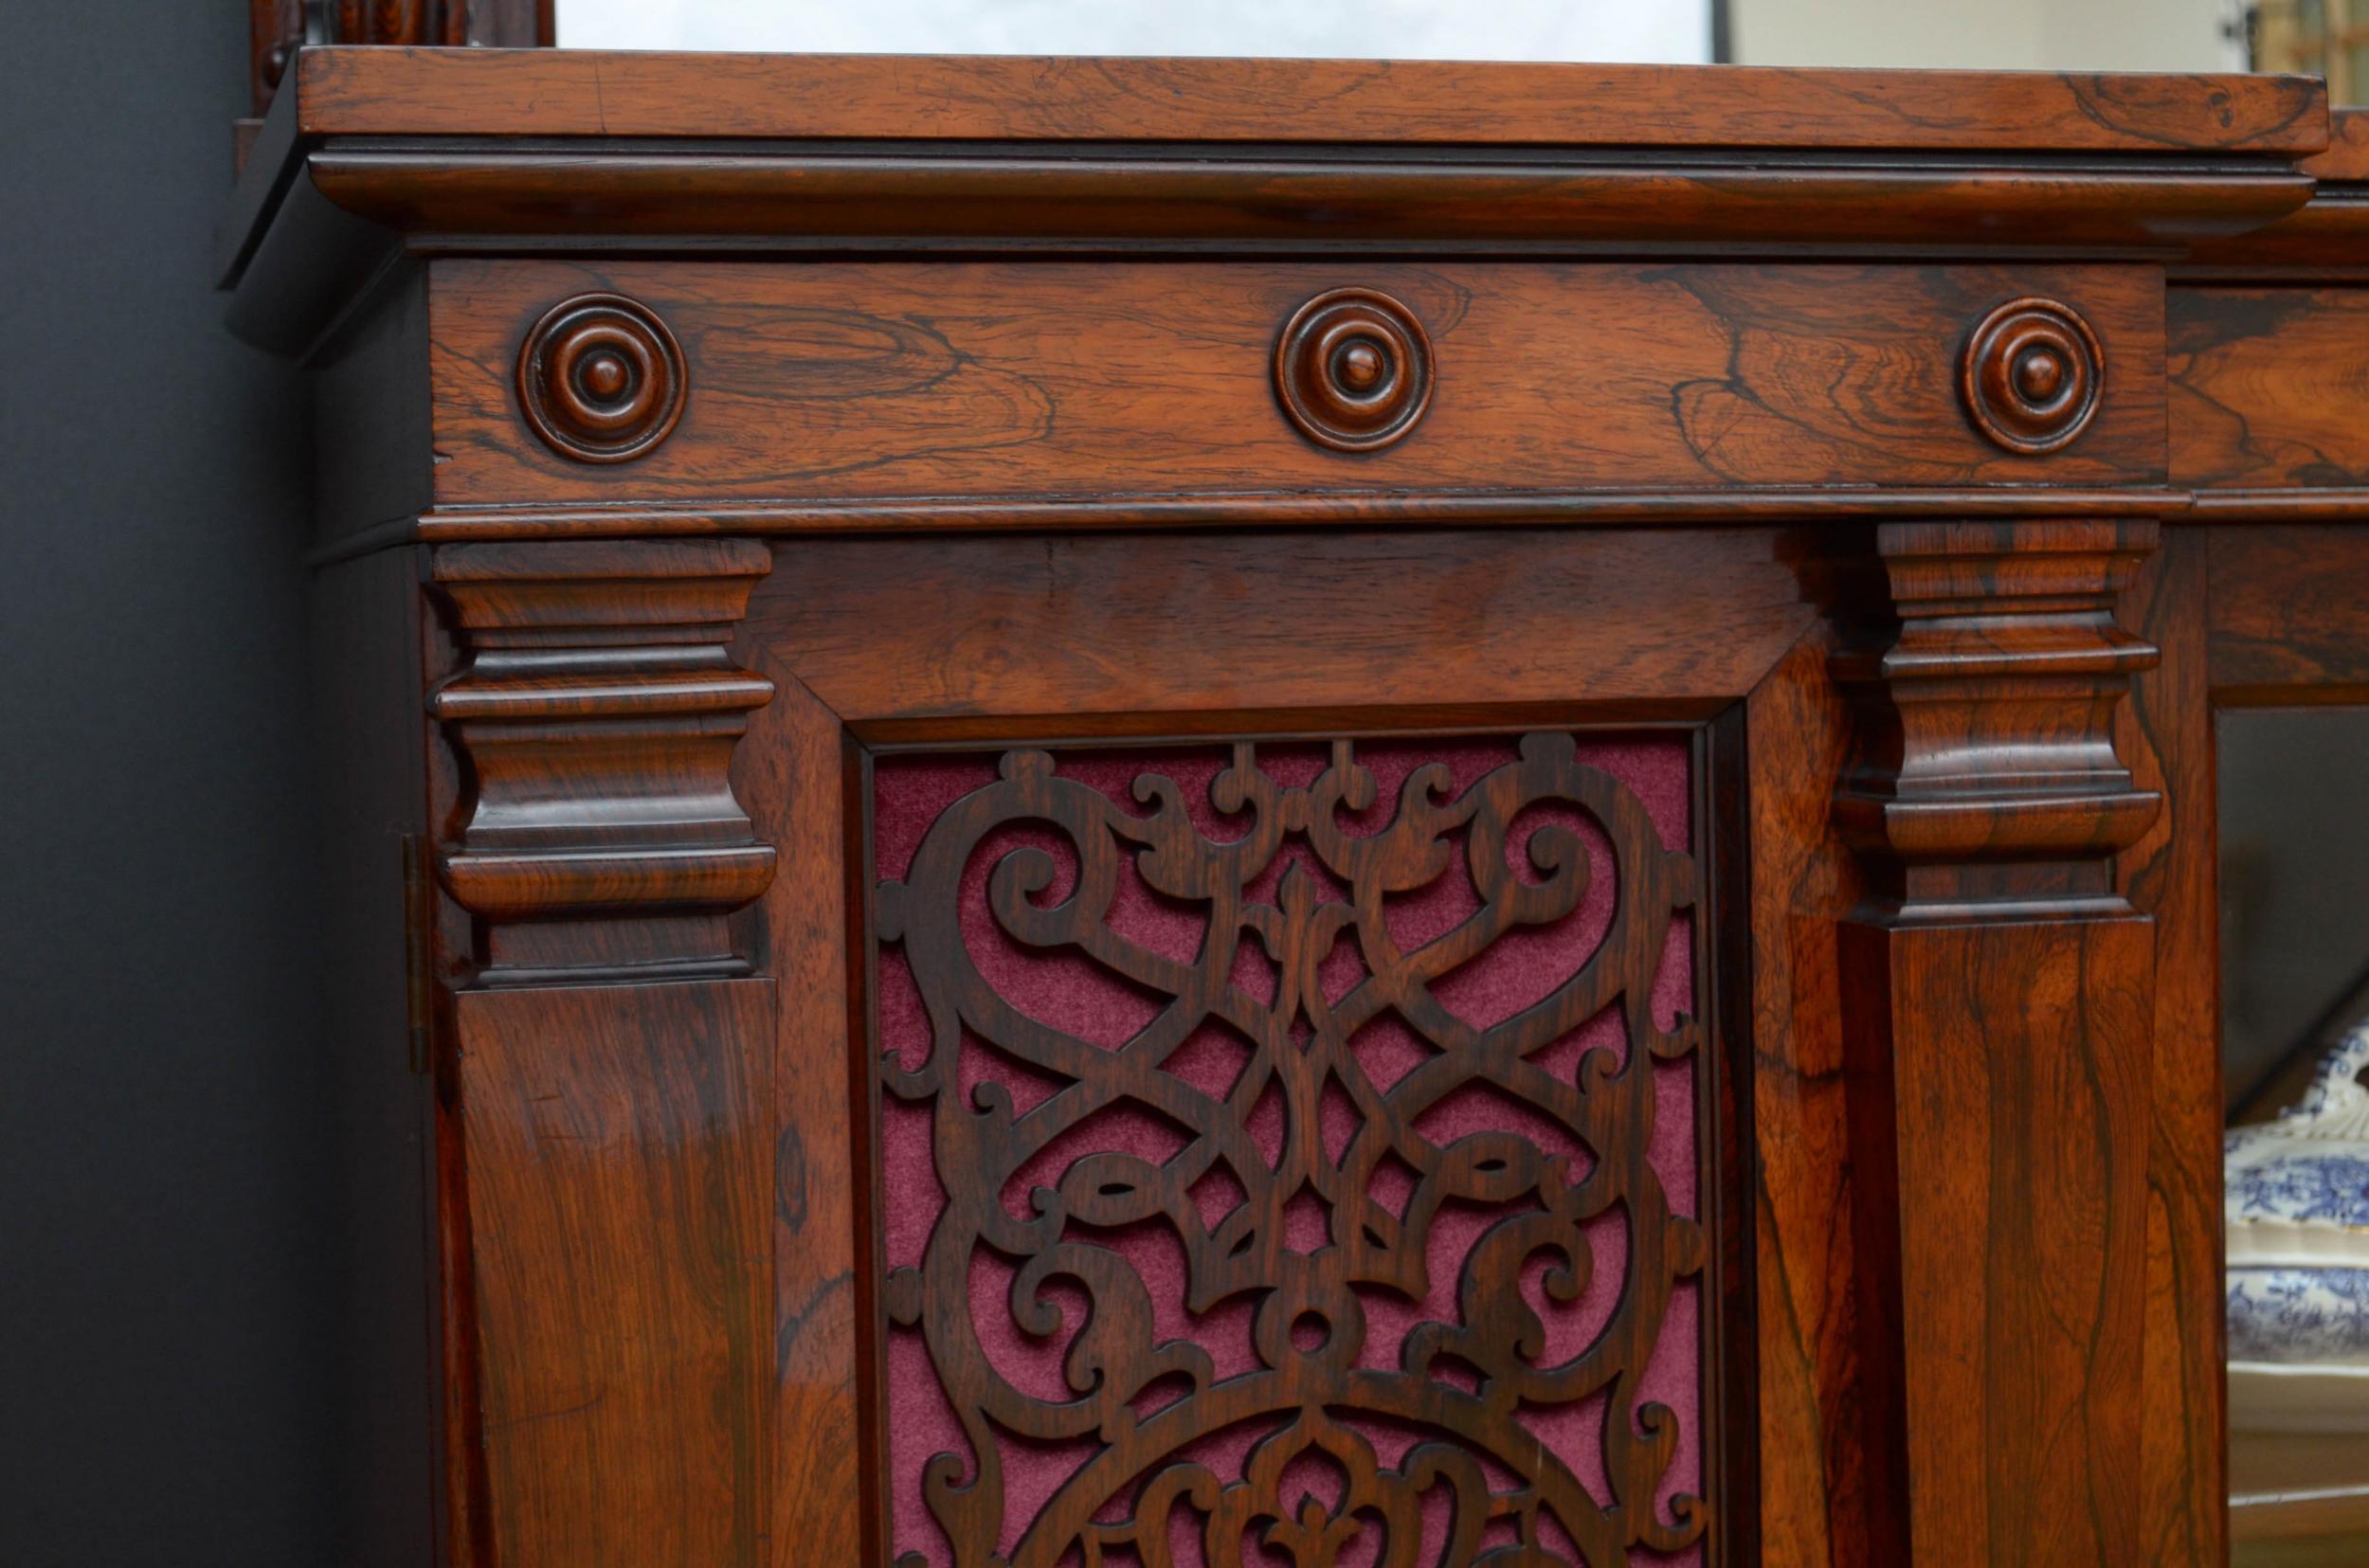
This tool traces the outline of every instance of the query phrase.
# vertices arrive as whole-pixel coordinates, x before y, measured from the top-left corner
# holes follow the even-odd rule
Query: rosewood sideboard
[[[2369,122],[2331,118],[2310,80],[1278,62],[785,57],[331,47],[299,53],[247,155],[221,247],[232,328],[311,367],[332,1058],[349,1110],[355,1561],[509,1568],[1190,1563],[2216,1564],[2226,1556],[2213,731],[2218,706],[2369,701]]]

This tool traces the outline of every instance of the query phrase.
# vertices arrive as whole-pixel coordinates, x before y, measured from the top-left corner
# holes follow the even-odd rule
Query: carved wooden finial
[[[653,543],[483,544],[448,547],[435,552],[433,577],[469,658],[429,701],[472,775],[466,820],[441,868],[447,891],[479,920],[479,959],[489,982],[606,967],[728,974],[747,971],[724,921],[770,884],[776,852],[757,838],[731,786],[730,763],[749,712],[771,699],[772,683],[733,664],[727,646],[771,556],[759,542],[694,540]],[[633,919],[637,939],[629,951],[587,935],[588,920]]]

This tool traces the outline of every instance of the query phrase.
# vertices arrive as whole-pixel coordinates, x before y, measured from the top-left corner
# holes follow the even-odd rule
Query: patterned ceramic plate
[[[2369,1269],[2231,1269],[2227,1280],[2228,1349],[2233,1360],[2271,1362],[2369,1362]]]
[[[2358,1079],[2369,1063],[2369,1025],[2353,1030],[2323,1064],[2319,1077],[2300,1104],[2272,1124],[2231,1130],[2225,1144],[2225,1214],[2228,1235],[2227,1308],[2230,1353],[2235,1361],[2270,1363],[2369,1364],[2369,1091]]]

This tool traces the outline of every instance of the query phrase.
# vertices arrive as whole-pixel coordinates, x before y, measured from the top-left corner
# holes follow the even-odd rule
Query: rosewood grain
[[[1985,436],[2004,449],[2029,456],[2052,452],[2072,443],[2088,426],[2104,394],[2107,363],[2097,336],[2079,313],[2056,301],[2029,297],[1998,305],[1975,327],[1963,351],[1959,381],[1969,416]]]
[[[2369,533],[2358,527],[2325,523],[2306,526],[2215,527],[2206,533],[2211,586],[2207,637],[2209,676],[2215,699],[2224,704],[2277,706],[2321,703],[2369,704]]]
[[[1852,1223],[1854,1188],[1874,1179],[1851,1161],[1838,954],[1840,925],[1861,897],[1859,864],[1833,825],[1832,782],[1841,774],[1851,742],[1849,708],[1829,675],[1833,630],[1821,622],[1783,653],[1744,704],[1749,774],[1750,977],[1754,1152],[1749,1170],[1754,1194],[1760,1560],[1782,1564],[1873,1564],[1885,1515],[1895,1504],[1894,1450],[1875,1441],[1863,1415],[1897,1369],[1866,1319],[1854,1284],[1861,1270]]]
[[[1836,797],[1836,820],[1859,849],[1875,895],[1840,927],[1838,946],[1854,1213],[1854,1286],[1874,1343],[1888,1347],[1863,1415],[1878,1488],[1871,1533],[1875,1561],[2132,1563],[2149,1525],[2141,1495],[2155,932],[2113,885],[2111,859],[2158,820],[2161,796],[2138,784],[2114,745],[2130,676],[2156,663],[2156,649],[2117,624],[2116,601],[2158,539],[2153,524],[1883,524],[1874,539],[1892,614],[1870,642],[1836,655],[1836,673],[1858,703],[1856,752]]]
[[[2194,500],[2163,488],[1803,487],[1677,491],[1435,491],[1241,492],[1180,497],[1130,496],[1008,498],[780,501],[640,506],[629,503],[429,509],[332,549],[353,552],[398,542],[738,535],[769,536],[921,533],[939,535],[1022,531],[1053,535],[1123,529],[1131,532],[1275,527],[1321,532],[1415,526],[1561,530],[1577,526],[1729,527],[1814,522],[1847,526],[1877,519],[1944,518],[2157,517]]]
[[[2143,1561],[2191,1568],[2216,1568],[2226,1560],[2223,1364],[2220,1324],[2222,1271],[2220,1009],[2213,720],[2203,639],[2208,594],[2208,531],[2173,527],[2125,594],[2121,614],[2161,655],[2156,666],[2132,673],[2130,698],[2118,709],[2116,751],[2129,761],[2135,786],[2164,796],[2164,811],[2116,860],[2116,885],[2137,911],[2155,921],[2157,947],[2147,1174],[2147,1248],[2143,1381]]]
[[[666,439],[679,417],[687,393],[687,375],[680,348],[662,319],[634,300],[616,295],[588,294],[556,303],[527,333],[520,347],[515,381],[520,412],[533,432],[560,455],[585,462],[622,462],[640,457]]]
[[[865,1502],[878,1476],[879,1361],[874,1346],[878,1274],[870,1244],[874,1055],[867,1044],[861,975],[867,945],[861,932],[864,809],[856,792],[858,768],[841,719],[803,686],[790,667],[757,647],[746,656],[755,672],[777,689],[772,702],[750,714],[749,733],[736,753],[735,785],[763,838],[779,851],[779,872],[761,900],[769,968],[792,1004],[778,1008],[772,1042],[771,1169],[773,1461],[767,1499],[773,1541],[798,1543],[798,1558],[778,1547],[773,1560],[882,1564],[887,1553]]]
[[[405,235],[434,235],[437,248],[512,254],[530,244],[711,253],[915,249],[1116,256],[1413,248],[1435,254],[1890,255],[2177,259],[2185,246],[2244,232],[2296,211],[2313,192],[2292,162],[2326,134],[2317,84],[2259,79],[1993,77],[1946,115],[1921,107],[1943,80],[1919,73],[1725,72],[1722,90],[1671,99],[1678,75],[1652,67],[1489,67],[1289,62],[1048,62],[705,57],[661,90],[653,56],[376,50],[314,51],[262,132],[219,254],[242,333],[293,351],[335,319],[334,295],[364,286]],[[1504,90],[1406,108],[1407,95],[1487,77]],[[1244,109],[1258,81],[1290,90],[1296,108]],[[2213,128],[2173,128],[2184,104],[2213,104]],[[636,99],[663,111],[629,135]],[[1082,84],[1084,94],[1047,121],[1047,106]]]
[[[2308,489],[2369,486],[2369,424],[2360,413],[2369,403],[2369,291],[2308,287],[2193,287],[2175,290],[2167,300],[2168,388],[2173,403],[2173,474],[2181,484],[2199,488]]]
[[[923,248],[1055,254],[1116,248],[1154,255],[1223,249],[1305,252],[1314,213],[1322,246],[1416,247],[1449,255],[1528,249],[1632,255],[1641,245],[1680,254],[1906,250],[1942,259],[2040,245],[2060,252],[2174,254],[2186,242],[2241,232],[2297,210],[2312,189],[2285,163],[2172,170],[2136,160],[2070,177],[2057,171],[1967,168],[1897,155],[1865,161],[1660,163],[1470,156],[1460,161],[1242,154],[1158,147],[1056,156],[1001,150],[931,152],[619,150],[598,155],[533,148],[463,152],[333,143],[291,152],[324,204],[394,231],[491,235],[594,248],[599,236],[641,238],[652,248],[717,252]]]
[[[306,40],[302,0],[248,0],[250,29],[250,115],[262,117]]]
[[[552,0],[335,0],[335,4],[307,7],[303,0],[249,0],[252,114],[262,116],[308,39],[308,9],[317,28],[311,41],[321,45],[550,46],[556,37]]]
[[[1394,728],[1578,722],[1636,717],[1700,721],[1746,691],[1816,621],[1786,544],[1766,531],[1438,532],[1350,534],[1256,532],[1177,535],[800,541],[784,545],[777,573],[750,604],[747,639],[869,742],[1022,739],[1068,734],[1185,734],[1341,723],[1345,713]],[[910,629],[895,640],[877,636],[881,625]]]
[[[1899,1343],[1898,1406],[1874,1412],[1873,1441],[1893,1443],[1903,1492],[1876,1503],[1876,1561],[1938,1565],[2047,1561],[2115,1567],[2145,1560],[2142,1440],[2152,930],[2143,919],[1909,926],[1854,921],[1843,928],[1841,953],[1862,1282],[1878,1297],[1861,1322],[1879,1344]]]
[[[1636,146],[1643,137],[1673,146],[2160,153],[2317,152],[2326,140],[2324,88],[2311,78],[1722,68],[1711,77],[1690,67],[1354,61],[691,54],[572,50],[515,55],[324,48],[304,51],[298,67],[305,133],[329,135],[602,136],[1212,140]]]
[[[1272,360],[1275,395],[1292,424],[1317,445],[1351,452],[1378,450],[1403,438],[1429,407],[1433,381],[1431,342],[1420,320],[1404,305],[1385,295],[1361,289],[1338,289],[1313,297],[1295,311],[1278,334]]]
[[[1873,642],[1837,655],[1836,674],[1861,701],[1859,753],[1836,795],[1836,820],[1856,844],[1893,873],[1883,885],[1906,917],[1944,919],[2000,901],[2049,919],[2116,905],[2099,858],[2134,843],[2160,812],[2161,794],[2138,788],[2113,744],[2116,714],[2132,673],[2156,663],[2157,650],[2117,623],[2116,601],[2161,535],[2153,523],[1882,524],[1876,534],[1895,622]]]
[[[2298,167],[2324,185],[2362,182],[2369,183],[2369,108],[2331,108],[2329,142],[2325,149],[2301,160]]]
[[[786,541],[752,603],[741,658],[784,693],[757,715],[741,757],[758,771],[741,788],[768,839],[805,843],[809,856],[767,895],[784,959],[818,976],[840,949],[821,887],[837,863],[821,847],[852,817],[830,797],[823,751],[841,718],[866,737],[946,744],[962,738],[1187,732],[1251,724],[1288,734],[1347,722],[1424,728],[1620,712],[1620,690],[1655,688],[1679,694],[1658,712],[1708,712],[1723,699],[1684,695],[1746,687],[1815,621],[1802,594],[1797,547],[1764,532],[1572,533],[1516,578],[1483,569],[1498,551],[1456,532],[1354,541],[1267,535],[1060,541],[1050,563],[1041,539]],[[831,1359],[850,1303],[838,1280],[841,1252],[795,1203],[802,1242],[779,1266],[784,1400],[805,1412],[841,1410],[848,1363]],[[781,1188],[834,1213],[853,1179],[845,1113],[829,1105],[828,1075],[799,1090],[784,1128]],[[1779,621],[1733,620],[1745,640],[1712,666],[1690,670],[1689,631],[1713,604],[1746,603],[1755,583]],[[1468,663],[1458,629],[1489,624],[1471,612],[1485,604],[1510,637],[1536,626],[1535,652],[1494,670],[1485,648]],[[846,1496],[805,1487],[776,1502],[826,1540],[853,1539]],[[882,643],[869,633],[883,618],[925,613],[958,640],[945,653]],[[784,1019],[784,1047],[810,1065],[839,1014],[836,1002],[811,1018]],[[1377,675],[1378,638],[1404,639],[1441,657],[1394,676]],[[1298,633],[1323,604],[1353,622],[1330,650]],[[1732,1479],[1714,1501],[1745,1507],[1752,1465],[1706,1459]],[[1115,663],[1076,658],[1071,650],[1127,645],[1141,653]],[[857,1304],[877,1276],[858,1266],[851,1283]],[[1378,679],[1407,702],[1371,704]],[[1577,694],[1573,705],[1536,700],[1555,690]],[[786,1404],[783,1433],[805,1430]]]
[[[483,1568],[758,1568],[774,1560],[767,1537],[771,1300],[769,1280],[771,980],[464,991],[455,1000],[459,1131],[465,1144],[465,1216],[485,1506]]]
[[[350,629],[390,654],[369,704],[408,713],[383,799],[414,801],[439,874],[426,905],[434,1253],[443,1491],[426,1523],[458,1565],[886,1562],[893,1279],[878,1214],[869,763],[880,748],[1036,753],[1116,737],[1167,744],[1682,727],[1696,735],[1701,1018],[1721,1063],[1703,1106],[1704,1503],[1698,1517],[1569,1503],[1600,1558],[1700,1517],[1710,1567],[2221,1560],[2209,703],[2369,700],[2369,631],[2343,594],[2362,575],[2369,455],[2351,427],[2365,201],[2349,122],[2331,152],[2320,91],[2296,81],[1449,65],[543,55],[389,49],[301,54],[261,133],[218,247],[239,333],[313,356],[326,532],[410,613]],[[642,352],[538,343],[535,323],[589,292],[632,301]],[[1358,329],[1276,369],[1295,312],[1336,290],[1364,291]],[[1280,1474],[1258,1506],[1321,1561],[1341,1521],[1301,1520]],[[1505,1314],[1442,1325],[1503,1362]],[[1614,1460],[1635,1491],[1661,1430],[1646,1422]],[[1044,1530],[1098,1542],[1118,1513]],[[1323,1361],[1290,1372],[1304,1412]]]
[[[437,261],[432,279],[438,506],[588,498],[595,477],[531,437],[518,421],[512,381],[522,337],[555,302],[595,289],[631,297],[673,327],[696,389],[671,438],[635,462],[631,492],[642,500],[1225,493],[1248,486],[1402,491],[1757,485],[2150,484],[2163,477],[2159,279],[2129,267],[1567,265],[1371,262],[931,264],[568,263]],[[1272,389],[1276,334],[1311,296],[1344,285],[1382,292],[1402,305],[1430,341],[1430,411],[1383,452],[1342,452],[1312,445],[1284,415]],[[1967,424],[1960,404],[1961,343],[1990,310],[2037,288],[2079,310],[2120,369],[2077,442],[2042,457],[2002,451]]]
[[[2332,112],[2330,146],[2300,161],[2296,167],[2315,179],[2314,198],[2302,209],[2261,229],[2199,245],[2176,270],[2182,277],[2201,279],[2311,281],[2342,279],[2356,286],[2369,279],[2369,110],[2354,109]]]

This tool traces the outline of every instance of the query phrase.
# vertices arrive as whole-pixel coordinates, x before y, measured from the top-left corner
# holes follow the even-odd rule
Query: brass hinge
[[[427,865],[428,843],[423,835],[402,836],[406,980],[408,1033],[408,1067],[414,1074],[425,1074],[429,1070],[433,989],[429,923],[434,916],[433,879]]]

